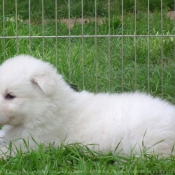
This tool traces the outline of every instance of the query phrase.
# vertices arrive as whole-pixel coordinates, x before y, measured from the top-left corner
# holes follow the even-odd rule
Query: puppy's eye
[[[15,97],[15,96],[8,93],[7,95],[6,93],[5,99],[10,100],[14,99]]]

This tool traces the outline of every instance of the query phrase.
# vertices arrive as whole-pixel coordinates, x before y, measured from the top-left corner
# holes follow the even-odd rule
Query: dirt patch
[[[63,19],[59,20],[60,22],[66,24],[69,29],[70,27],[70,29],[74,27],[75,24],[84,24],[92,22],[97,22],[99,24],[103,24],[103,20],[104,22],[103,18],[96,18],[98,19],[92,18],[78,18],[76,19]]]
[[[51,22],[59,22],[65,24],[68,28],[69,29],[73,28],[75,24],[81,24],[81,25],[92,22],[97,22],[97,24],[103,24],[104,22],[104,18],[99,18],[100,17],[96,18],[79,18],[73,19],[75,18],[71,19],[58,19],[57,21],[55,20],[44,20],[44,24]],[[166,16],[172,20],[175,19],[175,11],[169,11]],[[29,20],[25,20],[24,22],[29,24]]]
[[[167,13],[167,17],[171,19],[171,20],[175,19],[175,11],[170,11],[168,12]]]
[[[81,24],[81,25],[92,22],[97,22],[97,24],[103,24],[104,20],[104,18],[95,18],[97,19],[93,18],[77,18],[75,19],[58,19],[57,21],[55,20],[44,20],[44,24],[51,22],[59,22],[65,24],[69,29],[73,28],[75,24]],[[28,24],[29,24],[29,20],[25,20],[24,22]]]

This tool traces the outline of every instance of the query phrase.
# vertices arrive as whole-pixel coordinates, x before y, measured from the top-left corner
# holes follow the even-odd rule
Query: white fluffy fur
[[[154,98],[149,95],[136,92],[134,93],[125,93],[117,94],[102,93],[96,94],[85,91],[80,92],[76,92],[68,86],[59,73],[50,64],[26,55],[22,55],[9,59],[2,64],[0,68],[0,124],[4,126],[0,133],[2,137],[0,143],[5,145],[1,146],[1,152],[6,152],[8,143],[13,140],[13,146],[20,147],[25,151],[22,138],[28,141],[30,148],[35,148],[35,143],[33,139],[38,143],[42,143],[46,145],[54,142],[56,147],[63,141],[67,143],[97,144],[92,148],[106,152],[109,151],[114,151],[117,145],[119,144],[118,150],[122,149],[123,153],[129,154],[134,147],[134,153],[138,153],[145,148],[151,148],[150,151],[154,150],[154,152],[167,154],[171,153],[172,148],[175,140],[175,107],[167,102],[158,98]],[[8,94],[14,95],[15,99],[7,99],[4,97]]]

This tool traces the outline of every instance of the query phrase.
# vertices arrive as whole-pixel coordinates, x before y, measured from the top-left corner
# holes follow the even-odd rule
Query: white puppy
[[[31,148],[35,149],[36,143],[42,143],[46,146],[53,142],[56,147],[64,140],[66,144],[70,143],[95,144],[92,148],[96,150],[105,151],[114,151],[118,144],[118,148],[128,155],[133,148],[135,153],[139,153],[141,149],[150,148],[148,151],[153,151],[157,153],[170,154],[175,140],[175,107],[167,102],[141,93],[129,93],[115,94],[103,93],[95,94],[84,91],[80,92],[76,92],[68,86],[59,73],[50,64],[26,55],[22,55],[9,59],[2,64],[0,68],[0,123],[3,127],[1,134],[2,138],[0,142],[4,144],[0,149],[4,153],[8,151],[7,145],[12,141],[12,148],[16,147],[25,150],[23,143],[24,138]]]

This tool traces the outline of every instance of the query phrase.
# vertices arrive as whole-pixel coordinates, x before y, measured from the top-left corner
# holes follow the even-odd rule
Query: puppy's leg
[[[11,142],[12,143],[8,144],[0,145],[0,158],[6,159],[7,157],[12,156],[10,157],[15,157],[18,151],[20,151],[20,147],[18,150],[15,145]]]
[[[0,130],[0,145],[3,145],[4,143],[4,132],[5,134],[4,130]]]
[[[6,159],[6,157],[11,155],[12,156],[15,154],[13,153],[12,152],[9,147],[8,145],[1,145],[0,148],[0,158]]]

